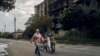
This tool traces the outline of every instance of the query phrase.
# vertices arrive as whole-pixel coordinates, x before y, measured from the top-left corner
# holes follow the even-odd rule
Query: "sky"
[[[34,6],[42,2],[44,0],[16,0],[16,4],[14,5],[17,7],[9,12],[4,12],[0,11],[0,32],[4,32],[4,29],[5,27],[5,31],[8,32],[13,32],[14,30],[14,18],[15,16],[17,20],[16,21],[16,25],[17,29],[25,30],[25,26],[26,28],[25,23],[26,21],[27,23],[28,18],[32,15],[30,14],[34,14]]]

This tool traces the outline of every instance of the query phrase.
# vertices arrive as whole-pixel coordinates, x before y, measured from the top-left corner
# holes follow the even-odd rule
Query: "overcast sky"
[[[34,6],[42,2],[44,0],[16,0],[16,8],[9,12],[5,12],[5,13],[0,11],[0,30],[1,32],[4,31],[4,25],[6,25],[6,31],[9,32],[13,32],[14,30],[14,24],[13,26],[14,20],[14,15],[13,15],[14,13],[17,19],[16,22],[17,20],[17,29],[21,29],[24,30],[25,28],[25,24],[24,26],[25,23],[31,15],[32,14],[34,14]]]

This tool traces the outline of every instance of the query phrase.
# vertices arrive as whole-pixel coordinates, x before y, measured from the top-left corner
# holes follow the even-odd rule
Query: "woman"
[[[36,47],[35,52],[35,53],[39,55],[40,56],[41,56],[40,52],[40,48],[39,48],[41,43],[43,40],[43,38],[40,32],[39,33],[39,29],[36,29],[36,31],[32,37],[31,42],[32,43],[33,41]]]

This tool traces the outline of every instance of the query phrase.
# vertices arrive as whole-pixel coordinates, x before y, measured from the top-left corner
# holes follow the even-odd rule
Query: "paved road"
[[[42,52],[42,56],[100,56],[100,47],[91,46],[77,45],[65,45],[57,44],[56,49],[56,53],[55,54],[51,54],[46,52]],[[0,42],[7,43],[9,47],[7,48],[9,49],[7,49],[10,56],[38,56],[34,54],[34,50],[35,48],[33,44],[29,44],[31,43],[27,41],[18,41],[14,40],[0,39]]]

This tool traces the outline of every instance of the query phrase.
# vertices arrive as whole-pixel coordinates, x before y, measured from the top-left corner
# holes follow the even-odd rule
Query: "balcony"
[[[50,6],[49,10],[50,8],[50,12],[58,11],[62,9],[65,9],[63,8],[68,6],[67,5],[65,2],[61,2],[57,3],[53,4],[55,5]]]
[[[50,0],[49,3],[50,4],[52,4],[60,0]]]
[[[98,4],[99,2],[100,4],[100,0],[96,0]]]

